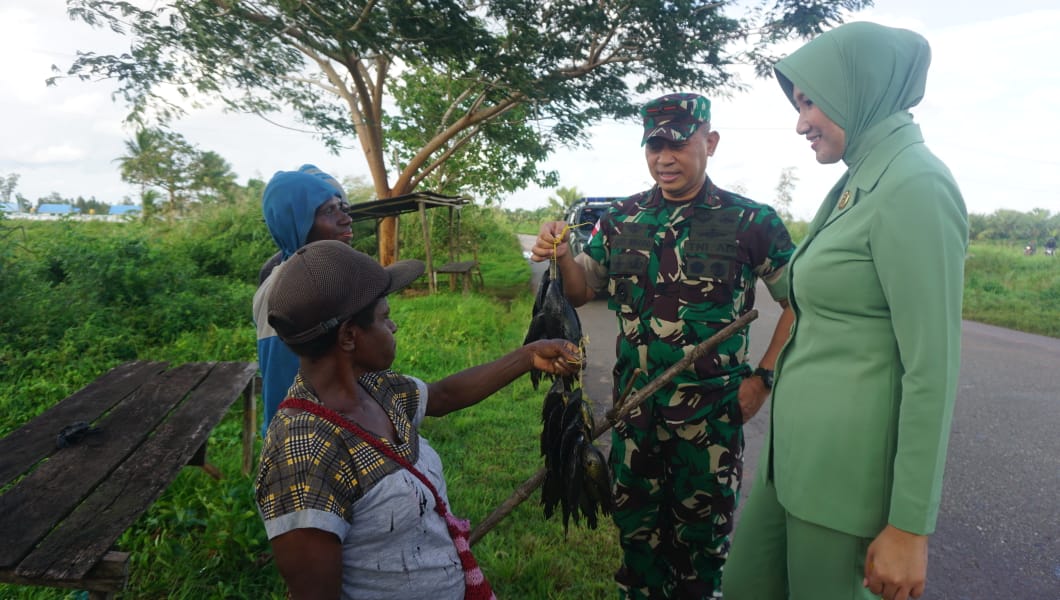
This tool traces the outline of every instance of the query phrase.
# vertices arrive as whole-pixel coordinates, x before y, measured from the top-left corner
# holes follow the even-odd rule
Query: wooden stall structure
[[[424,239],[426,270],[429,277],[429,289],[433,294],[437,289],[437,274],[447,274],[451,276],[451,288],[455,287],[456,277],[461,276],[465,277],[465,287],[471,283],[472,274],[477,273],[480,283],[482,278],[477,259],[469,260],[461,260],[457,231],[459,226],[459,209],[470,202],[469,198],[458,196],[449,196],[427,191],[423,191],[385,199],[351,204],[348,213],[354,221],[373,219],[378,223],[381,219],[411,212],[419,212]],[[448,224],[451,243],[448,249],[448,261],[438,267],[434,266],[434,258],[426,212],[433,208],[446,208],[448,212]]]

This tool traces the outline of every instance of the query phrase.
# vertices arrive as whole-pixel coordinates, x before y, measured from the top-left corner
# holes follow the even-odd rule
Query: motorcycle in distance
[[[1034,244],[1029,244],[1025,246],[1024,251],[1024,255],[1026,256],[1030,256],[1035,254],[1035,248]]]

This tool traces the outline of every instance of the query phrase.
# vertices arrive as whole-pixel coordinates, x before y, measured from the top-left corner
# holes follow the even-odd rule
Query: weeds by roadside
[[[234,205],[203,214],[200,221],[178,224],[41,222],[25,225],[18,244],[0,251],[0,432],[2,436],[117,364],[134,358],[178,362],[206,360],[255,360],[255,336],[249,307],[260,264],[274,252],[255,205]],[[132,553],[128,598],[283,598],[285,593],[254,504],[252,479],[241,475],[241,413],[237,407],[222,422],[209,440],[210,459],[225,475],[219,482],[194,469],[186,469],[146,514],[123,535],[117,546]],[[529,268],[521,253],[512,225],[499,210],[465,207],[461,234],[476,240],[487,290],[482,293],[428,293],[425,280],[390,302],[398,326],[398,370],[430,380],[499,355],[521,343],[530,314]],[[477,523],[541,466],[538,448],[542,396],[523,378],[476,407],[424,424],[423,431],[444,459],[454,512]],[[475,547],[476,555],[501,598],[609,598],[615,594],[611,576],[620,559],[614,529],[606,519],[596,531],[574,526],[566,537],[558,520],[544,521],[536,495],[508,516]],[[1060,260],[1044,256],[1023,257],[1016,248],[973,243],[966,264],[965,318],[1060,338]],[[0,585],[0,598],[77,598],[76,592]],[[415,237],[418,224],[403,226],[403,257],[422,256]],[[449,242],[442,232],[431,240],[440,248]]]

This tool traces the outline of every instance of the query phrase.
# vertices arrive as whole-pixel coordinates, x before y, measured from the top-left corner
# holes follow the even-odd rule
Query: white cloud
[[[56,116],[77,118],[84,117],[93,117],[89,124],[95,123],[101,114],[110,117],[122,114],[122,111],[116,109],[108,94],[101,94],[97,91],[89,91],[79,86],[75,87],[71,86],[69,90],[64,89],[52,98],[47,112],[55,112]],[[75,89],[77,93],[68,93]]]
[[[35,150],[33,154],[27,162],[34,164],[70,163],[83,159],[87,153],[83,148],[68,144],[60,144],[62,145],[50,146]]]

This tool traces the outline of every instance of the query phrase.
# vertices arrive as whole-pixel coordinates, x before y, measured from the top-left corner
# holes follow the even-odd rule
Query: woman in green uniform
[[[774,66],[783,91],[798,111],[797,132],[808,139],[819,163],[845,162],[848,169],[825,198],[789,268],[791,300],[796,317],[788,343],[779,355],[772,398],[772,420],[756,481],[737,529],[723,580],[725,600],[766,599],[821,600],[883,597],[890,600],[920,597],[926,581],[927,537],[934,530],[958,377],[964,256],[967,244],[967,214],[961,195],[947,167],[929,151],[908,109],[922,100],[931,51],[925,39],[914,32],[867,23],[849,23],[819,36]]]

